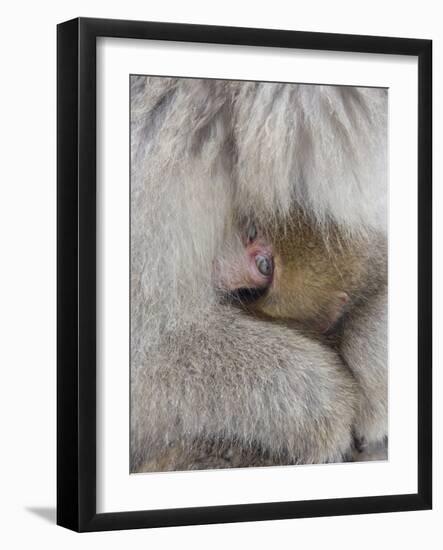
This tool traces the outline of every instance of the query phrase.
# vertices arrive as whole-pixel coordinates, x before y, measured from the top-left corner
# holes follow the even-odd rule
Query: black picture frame
[[[430,509],[432,505],[432,304],[432,207],[432,148],[432,44],[430,40],[334,34],[151,22],[79,18],[57,25],[57,59],[57,187],[57,256],[58,283],[57,302],[57,524],[78,531],[91,531],[278,519]],[[96,251],[96,37],[109,37],[287,48],[416,56],[418,60],[418,356],[418,489],[416,494],[268,503],[111,513],[96,513]]]

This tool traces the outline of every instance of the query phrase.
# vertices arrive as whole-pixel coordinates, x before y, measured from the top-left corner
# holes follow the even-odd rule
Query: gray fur
[[[358,439],[363,442],[364,446],[371,446],[384,441],[388,434],[388,384],[387,361],[387,336],[388,332],[387,319],[387,290],[385,286],[368,302],[361,304],[352,311],[346,321],[344,333],[342,340],[341,351],[343,358],[349,366],[362,390],[362,394],[358,406],[355,427],[355,433]]]
[[[294,206],[306,212],[324,229],[331,220],[341,227],[345,236],[368,236],[385,231],[386,181],[386,91],[318,86],[248,83],[186,79],[131,77],[131,470],[140,471],[260,464],[314,463],[343,460],[352,447],[352,434],[361,391],[352,374],[333,350],[288,328],[253,318],[221,303],[214,279],[214,262],[222,248],[235,237],[237,219],[254,214],[269,223],[286,217]]]
[[[165,445],[188,447],[196,442],[217,441],[223,446],[235,443],[244,449],[255,447],[270,455],[278,463],[285,456],[290,463],[340,461],[351,446],[351,433],[357,389],[350,373],[346,371],[333,351],[291,330],[246,316],[228,307],[222,307],[204,319],[199,318],[190,326],[164,335],[162,343],[154,354],[146,354],[142,365],[133,369],[132,437],[134,467],[161,454]]]

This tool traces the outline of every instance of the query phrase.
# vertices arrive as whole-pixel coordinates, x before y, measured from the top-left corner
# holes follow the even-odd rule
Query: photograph
[[[438,397],[443,391],[443,294],[437,286],[443,279],[443,215],[443,156],[432,152],[443,150],[443,109],[432,97],[443,98],[443,27],[436,1],[404,4],[370,2],[358,9],[352,0],[304,2],[179,1],[156,2],[87,0],[24,2],[4,4],[2,114],[2,256],[2,379],[1,548],[59,550],[142,550],[263,550],[293,548],[328,550],[435,549],[442,538],[443,488],[438,469],[443,460],[443,407]]]
[[[429,509],[432,505],[432,315],[431,300],[432,214],[431,159],[432,41],[425,39],[132,20],[76,18],[57,25],[57,524],[80,532],[382,513]]]
[[[272,82],[130,74],[130,472],[137,473],[375,461],[388,460],[388,89],[381,87],[343,86],[318,83]]]

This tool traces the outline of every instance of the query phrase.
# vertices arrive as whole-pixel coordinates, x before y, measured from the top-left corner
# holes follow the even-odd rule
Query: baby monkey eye
[[[254,223],[251,222],[248,227],[247,232],[247,236],[248,242],[250,242],[254,241],[257,237],[257,229]]]
[[[260,256],[260,255],[255,258],[255,262],[258,269],[261,274],[267,277],[271,275],[272,273],[272,263],[271,259],[265,256]]]

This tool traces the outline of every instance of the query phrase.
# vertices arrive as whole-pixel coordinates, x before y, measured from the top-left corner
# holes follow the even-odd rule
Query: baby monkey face
[[[241,232],[240,236],[237,235],[216,261],[215,268],[216,286],[221,290],[231,293],[240,289],[263,290],[270,287],[273,278],[274,270],[273,248],[269,240],[258,234],[256,227],[251,224],[248,228]]]
[[[320,234],[307,224],[300,223],[293,227],[284,227],[267,233],[257,228],[255,224],[248,225],[241,239],[242,247],[221,265],[221,287],[230,292],[238,292],[247,288],[257,298],[248,300],[244,307],[250,311],[263,314],[272,318],[296,321],[307,329],[323,332],[328,332],[334,327],[345,311],[350,299],[349,294],[359,270],[358,261],[351,252],[333,236],[326,241]],[[262,291],[254,294],[256,290]]]

